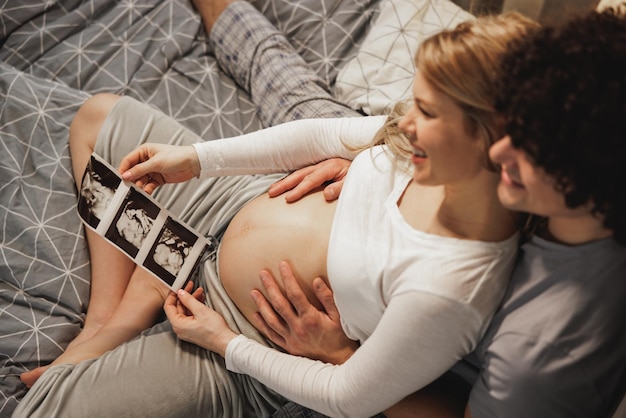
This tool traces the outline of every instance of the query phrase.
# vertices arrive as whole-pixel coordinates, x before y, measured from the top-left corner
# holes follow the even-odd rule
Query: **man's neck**
[[[570,217],[552,217],[548,219],[547,227],[543,232],[542,237],[546,239],[568,245],[579,245],[607,238],[613,235],[612,231],[604,227],[602,219],[591,215],[586,216]]]

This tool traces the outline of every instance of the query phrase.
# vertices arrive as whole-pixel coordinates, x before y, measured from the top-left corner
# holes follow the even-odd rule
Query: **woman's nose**
[[[401,119],[398,123],[398,126],[403,132],[408,133],[414,133],[415,131],[415,123],[413,115],[414,114],[413,109],[412,107]]]

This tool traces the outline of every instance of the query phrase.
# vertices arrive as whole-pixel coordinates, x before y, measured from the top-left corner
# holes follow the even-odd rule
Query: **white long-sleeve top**
[[[397,202],[411,180],[410,175],[395,168],[382,146],[358,155],[350,167],[338,202],[329,243],[328,276],[346,335],[363,343],[356,353],[343,365],[332,365],[283,353],[239,336],[229,343],[226,352],[226,363],[229,370],[250,375],[289,399],[330,416],[366,417],[378,413],[434,380],[475,347],[503,294],[516,253],[517,235],[497,244],[438,236],[415,230],[405,222],[398,209]],[[242,149],[233,140],[224,145],[196,145],[205,175],[250,173],[265,170],[286,171],[333,156],[352,157],[340,139],[352,144],[368,142],[385,118],[352,118],[298,122],[282,125],[248,136]],[[211,168],[216,160],[220,163],[218,169]],[[315,136],[321,133],[332,136],[321,138]],[[225,166],[238,167],[234,173]]]
[[[373,116],[329,119],[305,119],[289,122],[240,136],[194,144],[201,164],[200,178],[230,175],[261,174],[285,172],[311,165],[329,158],[339,157],[352,160],[356,154],[345,145],[357,146],[369,144],[375,133],[384,125],[387,116]]]

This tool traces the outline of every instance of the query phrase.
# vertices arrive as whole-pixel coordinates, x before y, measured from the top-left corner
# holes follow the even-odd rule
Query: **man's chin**
[[[512,188],[501,183],[498,187],[498,197],[502,205],[508,209],[516,211],[527,212],[529,209],[524,206],[524,201],[520,195],[522,190],[515,188],[516,190]]]

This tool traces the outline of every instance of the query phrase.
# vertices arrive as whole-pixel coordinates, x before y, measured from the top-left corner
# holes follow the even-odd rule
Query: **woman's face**
[[[467,132],[463,110],[446,95],[434,89],[423,77],[418,70],[414,80],[413,88],[414,100],[410,110],[399,123],[399,128],[407,134],[414,151],[412,158],[414,169],[413,179],[419,184],[432,186],[458,184],[470,180],[478,173],[485,169],[484,164],[486,151],[483,141]]]

